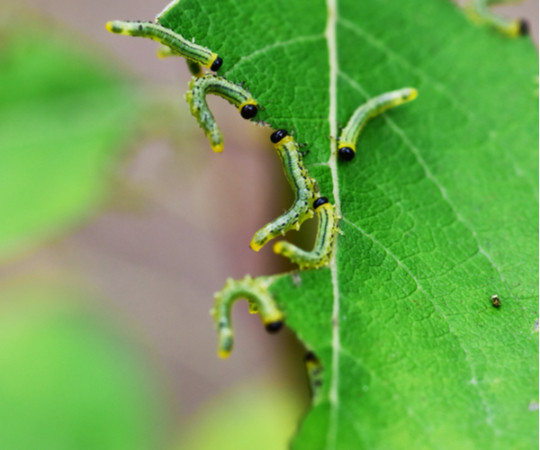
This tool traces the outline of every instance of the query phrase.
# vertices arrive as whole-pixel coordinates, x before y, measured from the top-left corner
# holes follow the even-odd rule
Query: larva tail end
[[[110,21],[105,24],[105,26],[106,30],[112,33],[113,33],[117,34],[121,32],[115,25],[115,21]]]
[[[231,352],[230,350],[220,349],[218,351],[218,357],[222,359],[226,359],[230,356]]]
[[[217,153],[219,153],[223,152],[224,148],[224,144],[222,143],[218,143],[216,144],[211,144],[212,150]]]
[[[280,241],[276,243],[275,243],[273,247],[273,249],[274,253],[278,254],[282,254],[286,245],[284,245],[285,243],[285,241]]]
[[[218,333],[218,356],[223,359],[228,358],[232,351],[234,341],[233,332],[231,328],[221,328]]]
[[[418,93],[417,89],[413,88],[409,88],[409,94],[406,98],[405,101],[412,101],[417,98],[418,94]]]
[[[250,248],[255,251],[258,252],[264,245],[264,243],[262,243],[256,240],[256,236],[254,236],[250,244]]]

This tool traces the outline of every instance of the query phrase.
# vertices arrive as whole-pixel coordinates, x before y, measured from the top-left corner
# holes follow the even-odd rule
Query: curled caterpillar
[[[281,129],[274,132],[270,138],[275,147],[282,162],[286,177],[295,194],[295,199],[291,208],[282,215],[268,224],[257,232],[252,239],[250,246],[253,250],[257,251],[264,246],[267,242],[281,234],[283,235],[288,231],[294,228],[298,230],[303,222],[313,216],[313,202],[315,202],[317,185],[315,180],[311,178],[303,163],[298,143],[290,136],[286,130]]]
[[[320,197],[314,202],[313,206],[318,217],[319,223],[315,244],[313,250],[309,252],[301,249],[290,243],[285,241],[280,241],[275,244],[273,249],[275,253],[280,254],[288,258],[294,263],[298,264],[301,269],[315,269],[327,265],[330,261],[335,240],[338,229],[338,218],[334,208],[325,197]]]
[[[208,106],[205,98],[207,94],[215,94],[225,99],[236,106],[244,119],[252,119],[257,113],[259,106],[257,102],[246,89],[225,79],[225,78],[213,75],[207,75],[202,77],[193,79],[189,84],[189,89],[185,96],[190,106],[190,110],[192,114],[196,118],[209,140],[212,148],[214,152],[222,152],[224,144],[223,141],[223,136]]]
[[[373,98],[361,106],[355,111],[345,127],[342,131],[338,141],[338,155],[341,160],[345,161],[349,161],[353,159],[355,155],[357,141],[362,130],[368,121],[374,117],[391,108],[413,100],[417,97],[417,90],[412,88],[406,88],[389,92]]]
[[[490,10],[489,5],[507,3],[514,3],[506,0],[469,0],[465,6],[465,10],[470,20],[479,25],[486,25],[491,26],[510,37],[516,37],[529,34],[529,28],[528,23],[524,20],[508,19],[494,13]]]
[[[213,71],[218,71],[223,64],[223,60],[215,53],[206,48],[191,42],[175,32],[156,23],[150,22],[110,21],[106,25],[106,29],[112,33],[132,36],[149,38],[171,48],[172,52],[200,64]]]
[[[200,77],[203,76],[203,72],[201,64],[195,61],[188,59],[186,59],[187,66],[191,74],[196,77]],[[176,53],[169,47],[165,45],[160,45],[157,52],[157,55],[160,59],[177,56],[183,56]]]
[[[251,313],[259,313],[266,329],[270,333],[276,333],[282,328],[284,318],[283,314],[278,308],[268,289],[274,280],[274,277],[260,277],[253,280],[249,275],[240,280],[236,280],[228,279],[222,290],[214,294],[215,302],[215,307],[210,311],[215,321],[218,334],[218,355],[223,358],[227,358],[230,354],[232,350],[234,341],[234,334],[231,321],[231,312],[232,306],[236,300],[243,299],[247,299],[249,303]]]

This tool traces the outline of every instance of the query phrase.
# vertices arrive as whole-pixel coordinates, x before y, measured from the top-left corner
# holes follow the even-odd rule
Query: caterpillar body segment
[[[319,399],[323,382],[323,369],[322,365],[320,361],[317,357],[312,351],[308,351],[304,357],[310,390],[313,403],[316,403]]]
[[[208,138],[214,152],[222,152],[224,145],[223,135],[216,122],[213,115],[210,110],[206,101],[206,94],[213,94],[218,95],[237,107],[242,117],[246,119],[251,119],[257,114],[259,107],[258,103],[246,89],[221,77],[213,75],[206,75],[192,80],[189,84],[189,89],[186,95],[186,99],[190,106],[191,113],[196,119]]]
[[[222,290],[214,294],[215,304],[211,312],[214,319],[218,334],[218,355],[223,358],[227,358],[230,354],[232,350],[234,341],[234,334],[231,319],[231,312],[234,302],[240,299],[246,299],[249,303],[251,313],[258,312],[267,331],[271,333],[275,333],[281,329],[283,325],[284,316],[277,306],[268,289],[271,284],[275,281],[275,277],[261,277],[253,279],[248,275],[241,280],[228,279]]]
[[[356,145],[361,132],[369,120],[389,109],[407,102],[414,100],[417,96],[417,90],[413,88],[404,88],[399,90],[388,92],[371,99],[356,110],[341,133],[338,142],[338,156],[345,161],[349,161],[354,158],[356,150]]]
[[[496,29],[506,35],[513,38],[529,34],[529,28],[528,24],[525,20],[513,19],[509,19],[501,16],[491,11],[488,5],[508,3],[516,3],[515,1],[495,0],[469,0],[465,5],[465,11],[470,20],[474,23],[481,26],[490,26]]]
[[[120,21],[119,20],[107,22],[106,29],[112,33],[138,37],[142,37],[149,38],[162,44],[170,48],[172,52],[200,64],[213,71],[217,71],[222,65],[223,61],[218,55],[207,48],[203,47],[188,40],[179,34],[157,23],[149,22],[144,22]]]
[[[314,269],[322,267],[328,264],[332,258],[332,254],[338,228],[338,223],[339,219],[334,208],[325,197],[320,197],[314,204],[315,211],[317,214],[319,222],[315,244],[312,251],[305,251],[290,243],[285,241],[281,241],[276,243],[273,248],[274,252],[282,255],[299,265],[301,269]]]
[[[273,221],[266,225],[255,234],[251,241],[250,246],[253,250],[258,251],[270,240],[280,235],[284,235],[288,231],[292,229],[298,230],[303,222],[313,216],[313,203],[317,196],[317,191],[318,187],[316,182],[309,174],[303,163],[299,145],[294,139],[286,130],[278,130],[272,134],[271,139],[282,163],[286,177],[295,194],[294,202],[290,209]]]

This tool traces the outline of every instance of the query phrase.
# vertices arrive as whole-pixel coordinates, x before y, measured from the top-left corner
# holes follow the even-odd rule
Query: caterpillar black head
[[[327,203],[329,203],[329,200],[325,197],[319,197],[318,199],[314,201],[313,206],[313,207],[315,210],[319,207]]]
[[[351,161],[355,156],[355,151],[350,147],[343,147],[339,148],[338,153],[339,158],[343,161]]]
[[[276,322],[272,322],[265,324],[265,329],[270,333],[276,333],[282,329],[283,323],[282,321],[274,321]]]
[[[530,31],[529,23],[524,19],[521,19],[519,22],[519,33],[522,37],[523,36],[529,35]]]
[[[270,139],[272,143],[276,144],[282,140],[284,138],[290,134],[284,129],[280,129],[271,134]]]
[[[247,104],[242,107],[242,108],[240,112],[242,117],[245,119],[251,119],[257,115],[258,109],[256,105],[252,104]]]
[[[217,72],[221,67],[223,63],[223,62],[222,58],[218,56],[214,61],[209,69],[215,72]]]

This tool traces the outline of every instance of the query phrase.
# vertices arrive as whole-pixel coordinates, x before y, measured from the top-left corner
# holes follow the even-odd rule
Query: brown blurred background
[[[272,274],[289,268],[268,246],[256,254],[248,246],[253,233],[288,206],[292,197],[276,157],[268,141],[269,130],[255,127],[234,114],[223,100],[208,99],[225,136],[225,152],[218,155],[212,153],[204,135],[190,115],[183,97],[191,77],[183,59],[158,60],[155,55],[157,45],[152,41],[112,35],[104,31],[105,22],[112,19],[152,20],[166,2],[103,0],[21,0],[17,6],[42,16],[53,26],[64,27],[88,43],[109,53],[111,64],[120,64],[137,79],[140,90],[151,90],[167,98],[179,120],[170,140],[162,136],[132,143],[132,152],[111,182],[114,187],[104,212],[68,235],[0,268],[0,280],[38,273],[52,279],[75,279],[102,300],[99,307],[106,309],[143,350],[161,382],[171,411],[167,431],[167,448],[172,441],[183,447],[179,429],[197,419],[197,411],[238,387],[253,386],[254,392],[286,392],[288,396],[282,405],[298,418],[310,401],[302,363],[303,349],[288,330],[276,336],[266,335],[257,316],[250,316],[245,301],[235,307],[233,317],[236,334],[235,348],[229,360],[223,361],[216,357],[216,338],[209,312],[213,302],[213,293],[221,288],[227,278]],[[530,0],[518,5],[498,7],[500,13],[529,19],[534,40],[538,43],[538,0]]]

